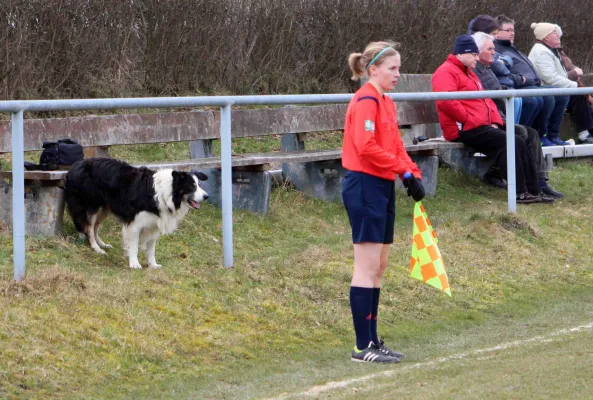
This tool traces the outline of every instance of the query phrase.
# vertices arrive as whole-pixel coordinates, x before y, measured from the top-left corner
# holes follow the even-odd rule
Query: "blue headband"
[[[386,51],[389,49],[393,48],[389,46],[379,52],[370,62],[366,67],[367,71],[373,63]]]

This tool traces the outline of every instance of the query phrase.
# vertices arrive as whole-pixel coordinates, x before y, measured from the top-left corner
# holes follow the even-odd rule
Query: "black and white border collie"
[[[199,180],[206,180],[208,176],[199,172],[182,172],[166,169],[155,171],[143,167],[137,168],[124,162],[108,158],[90,158],[74,164],[66,176],[65,200],[77,231],[87,236],[91,247],[100,254],[106,254],[103,249],[113,247],[103,242],[99,236],[100,226],[111,212],[123,222],[122,235],[124,249],[129,259],[129,267],[133,269],[142,268],[138,258],[138,248],[145,250],[149,268],[161,268],[155,258],[156,243],[161,235],[174,232],[189,210],[200,208],[200,202],[208,199],[208,194],[199,186]]]

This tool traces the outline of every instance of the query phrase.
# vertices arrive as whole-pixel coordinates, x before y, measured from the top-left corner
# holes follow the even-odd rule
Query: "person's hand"
[[[522,84],[525,85],[526,81],[526,77],[525,76],[521,76],[522,78]]]
[[[575,67],[574,71],[576,72],[579,78],[583,76],[583,71],[579,67]]]
[[[407,195],[412,197],[416,202],[422,200],[425,196],[425,190],[422,184],[422,180],[415,177],[415,176],[409,173],[405,173],[403,183],[407,190]]]
[[[500,129],[500,126],[496,124],[491,124],[492,127],[498,129]]]

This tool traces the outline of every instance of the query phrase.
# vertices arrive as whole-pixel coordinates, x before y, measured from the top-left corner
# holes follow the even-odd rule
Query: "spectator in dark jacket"
[[[504,90],[493,71],[491,66],[496,64],[495,55],[494,37],[482,32],[477,32],[472,35],[479,49],[479,60],[474,69],[474,71],[480,80],[485,90]],[[532,155],[535,165],[540,185],[543,195],[554,198],[561,198],[565,196],[562,193],[555,191],[547,182],[549,178],[542,150],[541,142],[537,131],[530,127],[526,127],[519,124],[515,124],[515,132],[516,136],[524,140]],[[493,99],[503,120],[506,120],[505,115],[506,107],[503,99]],[[491,172],[490,175],[496,177],[495,172]]]
[[[559,138],[559,130],[568,100],[566,96],[545,96],[541,97],[523,98],[523,107],[520,121],[522,125],[533,127],[538,131],[543,146],[564,145],[569,145]],[[511,73],[522,77],[523,85],[516,89],[544,88],[536,69],[528,57],[517,49],[514,45],[515,32],[514,27],[515,21],[506,16],[502,15],[497,17],[500,28],[495,37],[495,50],[503,55],[511,57],[513,61]],[[535,102],[530,100],[535,98]]]
[[[502,130],[503,122],[495,104],[491,99],[470,99],[466,100],[444,100],[436,102],[441,128],[446,139],[452,141],[460,141],[493,159],[503,175],[507,176],[506,139],[506,132]],[[477,64],[479,51],[472,37],[468,35],[461,35],[456,39],[453,54],[449,55],[447,59],[434,73],[432,79],[432,87],[435,92],[476,91],[483,90],[479,79],[472,70]],[[517,202],[524,203],[549,202],[554,200],[541,196],[534,161],[523,139],[517,137],[515,149]]]
[[[506,60],[507,72],[500,68],[495,63],[493,70],[497,76],[501,84],[509,88],[513,88],[517,89],[535,87],[540,84],[534,70],[526,69],[524,60],[522,61],[521,54],[518,54],[517,61],[524,64],[519,69],[515,68],[515,60],[506,47],[501,45],[497,39],[495,48],[496,54],[502,60]],[[514,38],[514,21],[511,29],[507,23],[501,33],[502,27],[497,19],[487,15],[480,15],[470,22],[468,30],[473,33],[478,32],[483,32],[499,38],[508,40],[508,47],[512,46],[512,41]],[[541,113],[544,106],[544,97],[521,97],[522,101],[520,117],[517,120],[525,126],[533,126],[536,117]],[[549,100],[548,107],[553,107]],[[502,54],[501,51],[506,51],[506,54]],[[527,76],[532,76],[529,80]],[[524,58],[529,61],[526,56]]]

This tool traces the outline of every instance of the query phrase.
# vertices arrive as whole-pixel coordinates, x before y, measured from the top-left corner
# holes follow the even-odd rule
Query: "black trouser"
[[[578,95],[574,96],[570,96],[570,100],[568,104],[567,111],[571,113],[574,122],[577,127],[578,132],[593,129],[593,110],[590,105],[586,99],[584,95]]]
[[[506,133],[504,130],[495,128],[489,125],[485,125],[471,130],[458,132],[462,143],[484,154],[493,160],[505,178],[507,174]],[[537,196],[540,192],[540,186],[534,160],[523,138],[515,136],[515,143],[516,194],[528,192]]]
[[[533,158],[538,178],[541,182],[542,179],[547,181],[549,179],[545,159],[543,155],[540,137],[538,133],[535,129],[521,125],[515,125],[515,133],[516,137],[521,137],[525,142]]]

